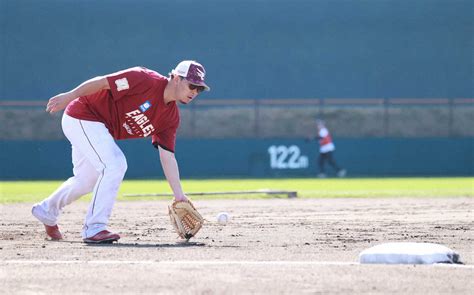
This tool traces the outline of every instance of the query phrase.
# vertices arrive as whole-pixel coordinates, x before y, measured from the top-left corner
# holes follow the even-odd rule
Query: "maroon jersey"
[[[113,137],[117,140],[152,136],[152,142],[159,145],[169,151],[174,152],[175,148],[176,132],[179,125],[179,109],[175,102],[164,104],[164,89],[168,82],[167,78],[154,71],[141,67],[135,67],[106,76],[110,87],[108,90],[102,90],[94,94],[80,97],[71,102],[66,109],[66,114],[77,119],[100,122],[104,123]]]

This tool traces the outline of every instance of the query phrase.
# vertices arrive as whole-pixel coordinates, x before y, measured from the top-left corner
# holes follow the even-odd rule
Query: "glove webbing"
[[[192,230],[192,229],[196,228],[197,225],[198,227],[199,221],[192,217],[191,214],[185,214],[187,215],[183,216],[182,221],[184,228],[184,229],[186,233],[190,233]]]

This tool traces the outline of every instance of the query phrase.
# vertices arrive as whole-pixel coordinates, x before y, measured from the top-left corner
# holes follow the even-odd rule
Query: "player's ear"
[[[178,83],[180,80],[181,79],[180,76],[176,75],[173,75],[173,81],[176,83]]]

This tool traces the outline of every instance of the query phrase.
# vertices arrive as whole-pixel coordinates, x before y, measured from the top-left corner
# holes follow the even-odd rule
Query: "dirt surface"
[[[31,204],[16,204],[0,205],[0,294],[71,294],[75,293],[180,294],[302,294],[394,293],[403,294],[470,294],[474,287],[473,211],[474,203],[470,198],[400,199],[275,199],[253,200],[202,200],[194,203],[208,221],[199,234],[188,243],[180,243],[173,232],[166,213],[169,201],[117,202],[108,228],[122,235],[120,244],[93,246],[82,244],[80,233],[88,203],[78,202],[66,207],[59,224],[67,239],[61,242],[46,241],[42,225],[30,215]],[[385,242],[429,242],[442,244],[458,252],[465,265],[378,265],[358,264],[358,254],[365,249]],[[216,223],[216,215],[223,211],[229,212],[232,220],[224,225]]]

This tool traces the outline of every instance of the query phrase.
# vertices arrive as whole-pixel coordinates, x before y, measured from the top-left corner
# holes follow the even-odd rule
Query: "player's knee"
[[[116,157],[116,158],[113,162],[108,164],[105,169],[108,173],[114,176],[114,177],[123,178],[126,172],[128,167],[127,162],[125,156],[121,155],[123,156]]]
[[[97,163],[100,164],[95,167],[99,175],[103,175],[107,177],[107,178],[111,178],[119,180],[124,177],[126,171],[128,167],[126,159],[123,153],[119,153],[103,162]]]
[[[126,158],[124,156],[120,158],[120,159],[117,163],[117,169],[120,174],[125,175],[126,172],[128,168],[128,166]]]

